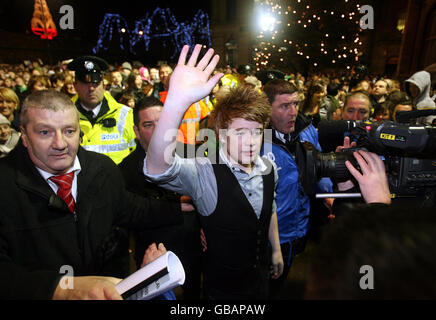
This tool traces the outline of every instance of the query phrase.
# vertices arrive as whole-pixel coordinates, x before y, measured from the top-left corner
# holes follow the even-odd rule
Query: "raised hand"
[[[209,94],[224,74],[219,73],[210,78],[219,60],[219,56],[214,54],[214,49],[209,49],[201,60],[197,63],[198,58],[201,50],[201,45],[196,45],[188,62],[186,62],[189,46],[184,46],[181,52],[178,63],[171,76],[168,93],[160,119],[154,131],[148,150],[146,160],[146,165],[147,173],[153,175],[164,173],[170,166],[174,158],[174,152],[176,143],[177,131],[187,109],[194,103],[200,100]]]
[[[185,110],[192,104],[206,97],[213,89],[223,75],[221,72],[209,79],[219,60],[219,55],[214,55],[214,51],[211,47],[197,64],[197,62],[202,46],[197,44],[194,48],[193,52],[187,63],[186,62],[187,55],[189,50],[189,46],[185,45],[182,50],[179,57],[178,63],[171,76],[170,81],[169,89],[166,101],[166,104],[171,104],[172,109],[176,106]]]

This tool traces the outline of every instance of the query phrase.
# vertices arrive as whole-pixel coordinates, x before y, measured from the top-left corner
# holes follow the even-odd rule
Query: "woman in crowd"
[[[134,97],[135,103],[138,103],[144,96],[143,92],[142,91],[143,82],[141,76],[142,75],[131,73],[128,77],[126,83],[126,89],[125,93],[129,93],[133,95]]]
[[[74,80],[71,76],[67,76],[64,81],[64,84],[62,88],[61,87],[61,92],[62,92],[66,94],[71,98],[72,97],[77,93],[74,87]]]
[[[29,94],[38,91],[46,90],[51,86],[48,78],[44,76],[35,76],[31,77],[28,84],[26,93]]]
[[[4,116],[9,122],[11,126],[17,130],[19,130],[19,123],[18,110],[17,110],[20,101],[18,97],[14,91],[10,88],[2,87],[0,90],[0,114]]]
[[[316,127],[320,120],[327,117],[327,110],[322,109],[322,105],[323,99],[326,95],[326,87],[323,83],[319,82],[314,82],[308,89],[308,90],[302,110],[303,114],[312,118],[313,125]]]

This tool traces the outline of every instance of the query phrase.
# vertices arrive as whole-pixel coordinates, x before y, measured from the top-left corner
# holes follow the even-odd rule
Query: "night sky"
[[[134,28],[134,22],[144,17],[148,11],[150,15],[157,7],[164,8],[169,8],[178,22],[189,22],[200,8],[210,15],[209,0],[190,0],[189,2],[178,0],[150,0],[142,1],[120,0],[46,0],[54,21],[58,29],[58,36],[53,43],[53,46],[57,45],[62,47],[62,42],[71,41],[73,39],[81,41],[79,46],[84,46],[89,51],[97,43],[98,35],[98,29],[103,20],[105,13],[116,13],[125,18],[131,30]],[[0,29],[16,33],[31,33],[30,28],[30,23],[33,13],[35,0],[0,0]],[[59,8],[63,5],[69,5],[73,7],[74,11],[74,30],[60,30],[59,25],[59,20],[64,15],[59,13]],[[155,44],[153,47],[154,52],[143,53],[138,55],[138,59],[143,60],[156,61],[162,56],[163,60],[168,59]],[[109,52],[103,52],[99,54],[108,59],[111,59],[110,55],[115,56],[121,54],[114,49]],[[130,56],[126,53],[122,58],[131,59],[136,57]],[[113,48],[119,49],[119,44],[115,43]]]
[[[178,0],[148,0],[144,1],[118,0],[46,0],[53,18],[57,24],[61,16],[58,9],[64,4],[70,5],[74,8],[75,21],[78,31],[84,34],[92,35],[98,28],[103,19],[105,13],[117,13],[125,17],[128,22],[133,24],[134,20],[145,16],[146,12],[151,12],[157,7],[165,8],[169,7],[179,21],[189,20],[200,8],[209,12],[209,1],[205,0],[190,0],[189,2]],[[8,31],[23,32],[30,29],[30,22],[33,12],[33,8],[35,0],[0,0],[0,28]]]

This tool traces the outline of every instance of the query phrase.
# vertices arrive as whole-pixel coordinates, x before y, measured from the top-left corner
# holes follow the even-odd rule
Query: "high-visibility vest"
[[[200,121],[208,116],[210,112],[209,108],[206,103],[202,99],[189,107],[185,114],[180,126],[178,135],[177,140],[186,144],[196,144],[196,135],[199,131]]]
[[[237,87],[239,84],[239,80],[235,75],[231,74],[225,74],[220,80],[222,85],[231,88]]]
[[[165,103],[166,98],[168,93],[168,91],[163,91],[159,92],[159,98],[162,103]]]
[[[216,98],[214,102],[210,97],[211,96],[207,96],[201,101],[204,101],[208,107],[210,112],[213,111],[214,107],[214,103],[216,103]]]
[[[83,134],[81,145],[87,150],[108,155],[117,165],[136,148],[135,140],[136,136],[133,129],[134,124],[133,119],[133,109],[119,103],[111,96],[109,92],[104,92],[104,98],[108,102],[109,110],[106,114],[99,117],[94,125],[79,111],[80,119],[80,127]],[[103,126],[103,119],[114,118],[116,122],[115,126],[109,128]],[[77,95],[72,98],[72,102],[76,103],[78,97]]]
[[[211,110],[205,99],[203,99],[193,104],[189,107],[185,113],[184,117],[179,128],[178,136],[177,137],[177,141],[187,144],[196,144],[196,135],[199,130],[200,121],[208,116]],[[168,91],[163,91],[159,93],[160,99],[164,104],[166,99]]]

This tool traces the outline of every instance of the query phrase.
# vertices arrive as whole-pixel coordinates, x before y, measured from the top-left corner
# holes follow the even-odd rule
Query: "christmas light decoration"
[[[319,0],[254,0],[260,24],[257,36],[257,42],[254,49],[254,62],[258,70],[265,68],[269,68],[272,62],[280,69],[280,64],[285,65],[292,59],[299,59],[312,68],[321,66],[326,67],[334,66],[349,67],[358,62],[362,54],[362,42],[360,36],[362,30],[358,21],[361,17],[359,13],[360,5],[356,1],[340,0],[323,1]]]
[[[39,35],[42,39],[46,39],[51,40],[57,36],[57,31],[56,26],[53,20],[46,2],[45,0],[35,0],[34,6],[34,10],[33,15],[31,21],[31,29],[34,34]]]
[[[196,43],[199,43],[211,47],[211,40],[209,16],[204,11],[200,9],[189,23],[185,22],[179,23],[171,12],[169,8],[164,9],[156,8],[152,14],[146,13],[144,18],[135,21],[133,30],[129,30],[127,22],[123,17],[117,14],[105,14],[103,22],[99,27],[99,34],[97,44],[92,50],[96,54],[101,50],[107,50],[116,33],[119,38],[120,49],[125,50],[125,44],[132,54],[136,54],[135,47],[138,43],[143,42],[145,46],[145,50],[148,51],[150,47],[150,42],[155,39],[159,39],[164,47],[168,47],[171,43],[175,48],[170,58],[176,57],[182,49],[183,45],[188,44],[192,49]]]

